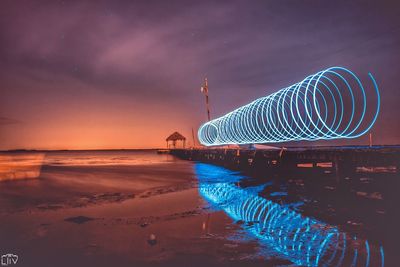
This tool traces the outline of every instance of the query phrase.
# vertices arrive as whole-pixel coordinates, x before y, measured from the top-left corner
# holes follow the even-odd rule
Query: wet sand
[[[153,151],[79,151],[81,152],[15,153],[0,153],[0,254],[11,253],[18,256],[18,266],[300,266],[337,266],[393,266],[398,262],[396,232],[398,178],[396,174],[386,173],[381,174],[367,173],[343,178],[344,184],[338,184],[336,178],[330,174],[294,173],[286,177],[260,175],[256,178],[220,167],[202,163],[181,160],[169,155],[158,155]]]
[[[291,266],[291,262],[261,244],[244,230],[241,224],[234,221],[221,210],[211,206],[198,192],[198,182],[194,168],[194,163],[177,159],[169,155],[157,155],[153,152],[70,152],[56,153],[52,152],[45,155],[38,178],[6,180],[0,184],[0,246],[2,254],[11,253],[18,255],[18,266],[214,266],[218,265],[235,266]]]

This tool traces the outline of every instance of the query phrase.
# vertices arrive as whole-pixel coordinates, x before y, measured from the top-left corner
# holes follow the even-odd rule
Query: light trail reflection
[[[233,220],[246,222],[248,231],[281,255],[298,265],[309,266],[384,266],[384,250],[382,246],[371,246],[367,240],[362,240],[340,231],[338,227],[332,226],[318,220],[304,216],[288,207],[273,202],[259,196],[258,193],[263,187],[241,188],[234,184],[242,177],[228,170],[223,174],[223,168],[205,164],[197,163],[195,168],[199,181],[199,192],[205,199],[215,206],[223,209]]]

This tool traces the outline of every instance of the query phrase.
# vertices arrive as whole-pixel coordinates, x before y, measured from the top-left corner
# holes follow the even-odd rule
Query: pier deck
[[[400,165],[400,146],[390,146],[358,147],[350,146],[348,147],[317,147],[277,149],[253,149],[255,150],[241,149],[205,148],[201,149],[177,149],[171,150],[171,154],[183,159],[210,163],[224,166],[228,168],[246,171],[264,171],[284,172],[293,171],[299,168],[304,169],[317,170],[339,174],[350,174],[356,172],[382,172],[399,173]]]

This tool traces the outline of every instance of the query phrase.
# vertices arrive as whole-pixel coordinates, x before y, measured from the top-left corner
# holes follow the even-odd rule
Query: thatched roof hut
[[[182,140],[186,140],[186,138],[178,132],[174,132],[174,133],[167,137],[166,140],[167,141],[173,141]]]
[[[166,139],[167,143],[167,147],[169,148],[169,142],[172,141],[172,145],[174,149],[176,146],[176,142],[178,141],[182,141],[183,145],[183,147],[185,147],[185,143],[186,139],[183,135],[178,132],[174,132],[174,133],[167,137]]]

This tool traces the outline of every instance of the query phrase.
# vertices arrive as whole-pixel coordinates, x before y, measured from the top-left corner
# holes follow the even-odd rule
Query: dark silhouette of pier
[[[259,173],[271,172],[278,173],[286,173],[298,170],[307,170],[315,172],[331,172],[339,176],[350,175],[356,172],[383,172],[398,173],[400,168],[400,146],[376,146],[372,147],[362,146],[341,146],[339,147],[302,147],[282,149],[230,149],[214,148],[192,149],[177,149],[171,150],[171,154],[183,159],[210,163],[220,165],[231,169]]]

